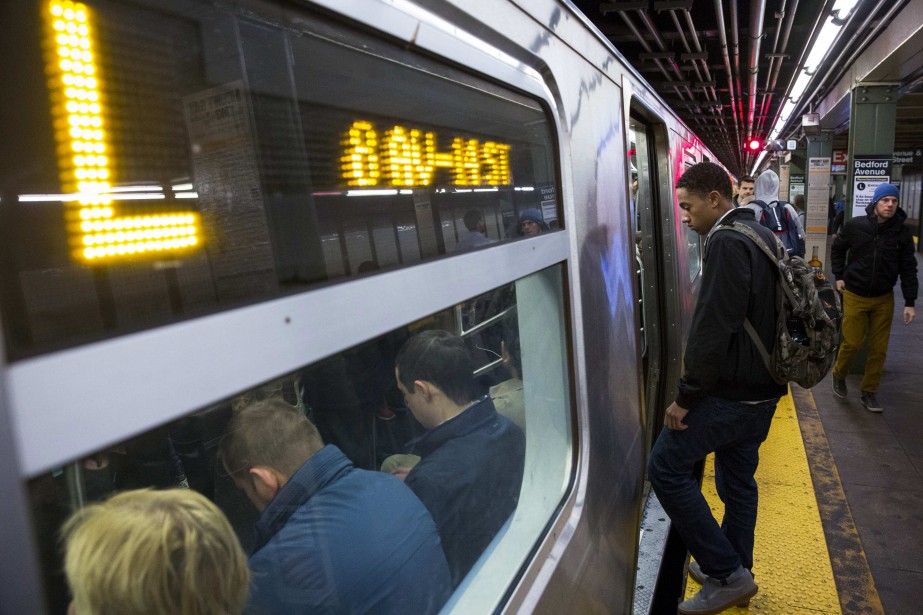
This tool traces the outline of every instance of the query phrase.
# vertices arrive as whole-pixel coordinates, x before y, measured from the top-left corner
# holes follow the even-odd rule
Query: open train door
[[[634,236],[634,253],[636,268],[640,322],[641,365],[643,376],[643,413],[646,437],[646,450],[649,450],[662,425],[665,402],[665,374],[670,361],[666,355],[667,347],[665,336],[676,328],[668,327],[665,318],[665,261],[671,261],[665,251],[672,248],[664,242],[664,220],[670,218],[670,212],[661,212],[660,180],[663,170],[658,168],[658,159],[668,159],[666,129],[663,125],[644,119],[633,107],[629,122],[629,134],[630,190]]]

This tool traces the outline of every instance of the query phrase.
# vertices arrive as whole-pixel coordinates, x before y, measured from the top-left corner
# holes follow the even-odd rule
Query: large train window
[[[20,103],[2,118],[3,145],[16,165],[0,171],[0,233],[2,304],[9,358],[17,359],[307,289],[348,276],[407,265],[524,236],[533,222],[538,232],[559,228],[553,142],[548,114],[539,101],[441,63],[424,54],[275,3],[190,2],[46,0],[30,11],[16,11],[3,30],[21,41],[22,61],[10,67]]]
[[[349,577],[324,581],[342,605],[350,601],[338,591],[416,594],[430,582],[440,603],[416,612],[435,612],[446,600],[458,612],[492,612],[520,571],[562,499],[570,477],[572,445],[563,313],[563,267],[559,264],[480,295],[213,404],[180,419],[116,443],[32,480],[29,485],[51,613],[63,613],[68,600],[56,540],[61,521],[72,511],[117,492],[137,488],[190,488],[214,500],[229,518],[246,550],[258,552],[266,543],[267,522],[257,511],[239,471],[263,462],[243,457],[237,444],[228,444],[228,421],[274,399],[318,428],[322,441],[338,450],[299,452],[294,471],[280,470],[298,490],[322,471],[311,462],[346,464],[340,453],[363,473],[313,501],[345,500],[331,518],[300,516],[316,543],[293,555],[301,571],[323,568],[329,555],[333,571],[350,560]],[[411,580],[406,578],[406,548],[429,522],[401,525],[421,513],[420,500],[434,519],[447,561]],[[254,592],[283,592],[278,600],[312,601],[319,590],[308,580],[280,572],[275,582],[254,580]],[[461,412],[446,418],[415,381],[442,382],[447,378],[465,390],[447,395]],[[428,351],[442,343],[453,352],[462,344],[471,361],[459,372],[456,354]],[[325,542],[326,535],[342,537],[345,530],[355,535],[341,545]],[[272,442],[292,442],[283,428]],[[303,496],[296,505],[308,507],[314,496]],[[262,538],[255,543],[254,528],[258,523]],[[367,552],[369,560],[345,553]],[[405,485],[419,496],[409,499]],[[379,485],[367,493],[363,485]],[[440,586],[451,575],[451,585]]]
[[[687,254],[689,270],[689,277],[690,281],[694,280],[701,270],[702,262],[702,238],[696,231],[687,226],[685,230],[686,234]],[[695,154],[687,147],[684,151],[684,163],[683,170],[687,170],[696,164]]]

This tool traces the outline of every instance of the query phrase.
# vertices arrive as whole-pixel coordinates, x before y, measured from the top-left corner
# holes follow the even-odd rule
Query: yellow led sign
[[[399,187],[432,185],[436,169],[448,169],[452,184],[457,186],[506,185],[512,184],[509,160],[510,144],[455,137],[448,152],[437,152],[435,133],[397,125],[381,134],[370,121],[358,120],[351,125],[342,142],[344,150],[341,160],[342,177],[349,186],[361,187],[388,186]]]
[[[114,257],[190,249],[199,243],[199,216],[193,212],[177,212],[142,216],[116,217],[112,205],[110,167],[105,128],[105,109],[100,97],[99,79],[95,62],[89,11],[84,4],[67,0],[52,0],[45,13],[47,50],[47,67],[62,189],[66,193],[76,193],[75,206],[68,206],[68,229],[75,246],[75,257],[90,262],[106,261]]]

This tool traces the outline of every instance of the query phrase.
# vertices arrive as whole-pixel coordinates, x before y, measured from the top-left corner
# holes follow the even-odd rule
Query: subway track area
[[[902,324],[903,301],[899,287],[895,290],[895,309],[884,378],[877,395],[885,411],[879,414],[867,411],[859,401],[861,374],[850,374],[847,380],[849,394],[845,400],[833,395],[830,375],[810,391],[794,386],[779,403],[769,436],[761,448],[760,466],[756,475],[760,496],[753,570],[759,591],[747,608],[733,608],[725,612],[796,614],[821,613],[910,615],[921,612],[918,589],[923,586],[923,423],[920,419],[923,366],[919,353],[923,345],[923,320],[919,317],[909,325]],[[724,510],[715,490],[713,456],[708,457],[702,488],[718,520]],[[684,597],[692,596],[700,587],[689,577]]]

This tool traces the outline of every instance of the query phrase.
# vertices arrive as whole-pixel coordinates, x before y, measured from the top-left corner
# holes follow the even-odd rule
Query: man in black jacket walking
[[[832,247],[831,258],[837,289],[844,295],[843,306],[842,340],[833,373],[833,390],[838,397],[845,398],[847,394],[846,378],[850,364],[868,335],[868,354],[861,386],[861,402],[870,412],[882,412],[883,408],[877,400],[876,393],[881,381],[889,340],[894,307],[893,289],[899,274],[905,303],[903,318],[905,325],[913,321],[915,314],[914,304],[919,289],[913,239],[909,228],[904,225],[907,215],[898,205],[899,193],[897,186],[885,183],[878,186],[864,216],[851,219],[837,236]]]
[[[666,411],[664,426],[651,453],[648,476],[659,499],[696,562],[690,565],[690,576],[703,583],[701,591],[678,607],[681,614],[712,614],[746,602],[758,591],[751,574],[758,495],[754,476],[758,463],[758,449],[767,436],[778,399],[788,390],[774,381],[743,325],[748,318],[767,348],[774,346],[776,322],[775,291],[778,272],[754,242],[738,232],[713,232],[717,227],[737,222],[752,228],[770,247],[776,244],[771,231],[756,222],[752,209],[732,207],[730,181],[724,170],[712,163],[700,163],[687,170],[677,183],[677,197],[684,223],[706,238],[703,276],[684,357],[684,371],[675,401]],[[694,476],[694,465],[715,451],[716,487],[726,509],[721,527],[717,524]]]

